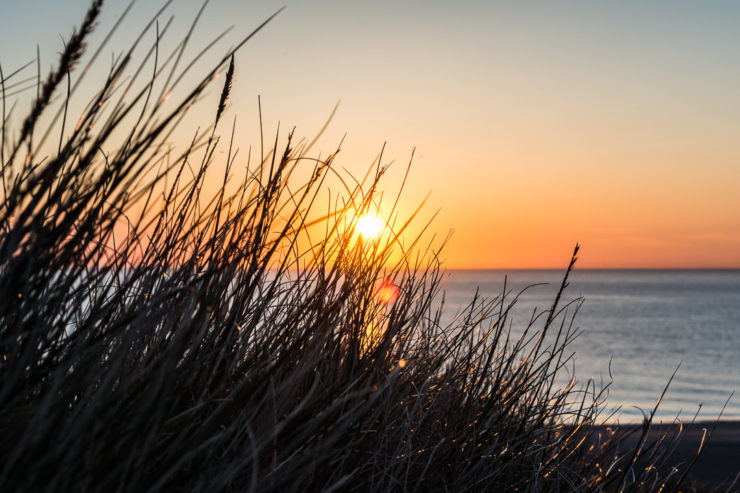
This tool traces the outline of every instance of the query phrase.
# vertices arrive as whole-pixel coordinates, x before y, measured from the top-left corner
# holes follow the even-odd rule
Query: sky
[[[216,52],[221,53],[283,5],[287,8],[237,54],[231,113],[237,115],[240,144],[254,143],[258,130],[257,94],[261,97],[263,122],[267,132],[295,126],[297,134],[309,138],[318,132],[338,101],[340,107],[318,146],[325,156],[344,138],[338,164],[360,176],[385,144],[384,157],[395,162],[384,182],[389,194],[397,189],[413,150],[417,149],[401,202],[403,212],[409,215],[430,191],[420,223],[439,211],[431,227],[442,236],[454,231],[442,254],[447,268],[559,268],[566,265],[576,241],[581,245],[580,268],[740,268],[740,29],[740,3],[732,1],[457,1],[264,1],[210,0],[197,29],[192,46],[201,46],[222,30],[234,26]],[[38,43],[44,72],[50,68],[63,41],[80,22],[89,2],[80,0],[0,0],[0,62],[5,73],[35,58]],[[137,3],[109,50],[123,49],[160,2]],[[176,0],[162,19],[175,15],[172,39],[187,29],[202,2]],[[97,40],[112,24],[128,3],[112,0],[105,5]]]

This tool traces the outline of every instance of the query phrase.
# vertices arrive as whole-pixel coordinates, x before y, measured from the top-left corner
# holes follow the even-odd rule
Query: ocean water
[[[692,418],[698,410],[700,420],[715,420],[728,400],[722,419],[740,419],[740,270],[577,270],[572,273],[563,301],[583,299],[573,324],[583,332],[570,346],[575,353],[575,375],[581,383],[592,377],[598,382],[612,380],[606,408],[619,409],[614,419],[623,422],[642,421],[643,414],[651,411],[673,372],[680,366],[656,415],[658,420],[667,422],[678,416],[684,421]],[[549,309],[562,279],[563,271],[545,270],[462,270],[451,271],[443,287],[445,294],[445,318],[449,319],[472,299],[476,287],[486,298],[501,295],[506,277],[508,290],[512,296],[528,286],[544,282],[523,292],[512,310],[514,331],[525,326],[535,309]]]

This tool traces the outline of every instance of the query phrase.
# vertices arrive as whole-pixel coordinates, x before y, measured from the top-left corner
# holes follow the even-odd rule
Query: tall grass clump
[[[605,389],[566,378],[576,305],[561,302],[575,253],[554,302],[518,329],[511,327],[510,310],[517,298],[507,293],[488,301],[475,296],[452,322],[444,322],[438,297],[444,278],[436,250],[402,238],[415,216],[400,220],[395,202],[381,239],[357,238],[352,229],[356,218],[376,205],[384,168],[380,160],[362,181],[344,175],[344,196],[325,205],[326,180],[339,175],[332,166],[336,153],[312,159],[310,145],[288,133],[258,157],[238,155],[235,136],[220,140],[236,65],[231,49],[178,101],[163,104],[192,65],[181,62],[189,36],[170,53],[160,53],[160,41],[170,24],[148,23],[129,51],[115,58],[102,85],[80,97],[78,85],[104,46],[90,56],[87,68],[78,70],[101,7],[95,0],[80,27],[67,42],[56,68],[40,82],[26,118],[12,119],[5,103],[18,72],[2,77],[3,106],[0,229],[0,491],[636,491],[678,488],[686,472],[665,462],[678,433],[647,441],[648,420],[625,452],[622,433],[600,426]],[[182,149],[171,148],[169,138],[216,79],[220,96],[211,121]],[[81,98],[87,100],[80,120],[70,122],[70,107]],[[139,50],[148,35],[155,42]]]

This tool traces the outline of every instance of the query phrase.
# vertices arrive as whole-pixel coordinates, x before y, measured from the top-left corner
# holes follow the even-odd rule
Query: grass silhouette
[[[517,297],[474,298],[451,323],[442,323],[439,295],[444,277],[437,250],[403,246],[399,238],[415,218],[389,220],[380,239],[354,241],[353,222],[374,205],[385,168],[378,161],[365,178],[347,186],[345,200],[318,214],[319,200],[336,153],[320,160],[308,154],[313,143],[297,142],[292,134],[237,173],[233,130],[229,144],[219,139],[235,70],[233,53],[268,21],[223,56],[173,107],[163,104],[193,64],[180,65],[189,35],[166,57],[158,44],[165,31],[153,18],[127,52],[115,59],[103,84],[91,93],[77,125],[67,122],[70,102],[103,47],[99,47],[73,85],[71,75],[81,61],[102,4],[96,0],[61,54],[58,65],[38,87],[31,109],[13,137],[5,102],[17,85],[18,71],[2,78],[3,102],[0,241],[0,490],[11,491],[642,491],[679,489],[688,467],[669,468],[670,449],[681,436],[679,428],[648,441],[652,415],[636,432],[601,426],[605,389],[564,378],[577,305],[562,305],[561,297],[576,259],[577,247],[554,302],[516,332],[511,330],[510,311]],[[167,141],[219,71],[227,73],[213,122],[181,150],[172,150]],[[207,193],[219,148],[228,149],[219,188]],[[156,40],[136,64],[136,48],[154,31]],[[310,176],[296,187],[294,170],[309,163]],[[323,232],[304,242],[307,228],[319,225]],[[45,156],[54,127],[61,135]],[[393,298],[377,295],[392,285]]]

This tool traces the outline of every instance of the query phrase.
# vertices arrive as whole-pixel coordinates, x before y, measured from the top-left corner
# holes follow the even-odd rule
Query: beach
[[[740,491],[740,481],[736,481],[740,474],[740,420],[728,420],[716,422],[704,421],[691,424],[684,424],[684,435],[666,463],[670,465],[686,465],[693,460],[701,443],[706,430],[707,437],[714,426],[710,439],[705,443],[699,456],[685,480],[684,486],[689,485],[708,490],[729,491]],[[666,424],[656,424],[651,427],[646,443],[649,444],[669,429],[675,426]],[[626,429],[635,428],[635,434],[625,441],[625,445],[633,444],[640,436],[640,425],[625,425]]]

